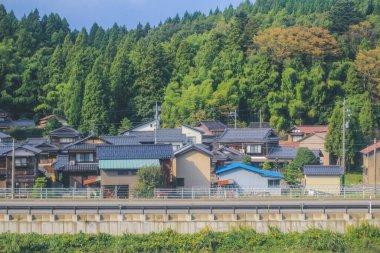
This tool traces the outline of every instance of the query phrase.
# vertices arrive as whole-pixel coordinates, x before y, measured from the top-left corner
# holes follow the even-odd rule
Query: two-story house
[[[32,188],[34,184],[34,181],[37,177],[39,173],[38,170],[38,154],[42,151],[38,149],[29,145],[25,145],[15,144],[15,162],[14,160],[15,168],[15,188]],[[13,143],[0,143],[0,188],[10,188],[12,180],[12,165],[13,157],[12,159]]]
[[[81,133],[78,131],[72,128],[67,126],[63,126],[50,132],[48,138],[49,143],[61,148],[69,144],[73,143],[77,141],[81,138]]]
[[[161,168],[164,176],[164,184],[167,188],[171,183],[171,160],[174,156],[172,146],[168,144],[148,144],[144,145],[111,145],[107,146],[101,145],[97,147],[97,153],[99,162],[99,166],[101,178],[101,184],[107,194],[114,196],[114,194],[122,198],[127,198],[136,186],[138,183],[137,171],[143,167],[148,166],[157,166]]]
[[[244,154],[251,156],[251,161],[254,163],[258,163],[266,161],[268,155],[272,147],[278,146],[279,137],[275,133],[272,128],[237,128],[235,129],[226,129],[224,133],[219,137],[218,142],[219,148],[223,147],[227,147],[238,151]]]
[[[55,165],[54,163],[58,181],[62,183],[66,187],[73,187],[80,188],[84,186],[85,180],[99,177],[99,171],[97,153],[97,146],[124,145],[140,145],[137,138],[133,136],[107,136],[97,137],[92,135],[64,147],[58,156]]]

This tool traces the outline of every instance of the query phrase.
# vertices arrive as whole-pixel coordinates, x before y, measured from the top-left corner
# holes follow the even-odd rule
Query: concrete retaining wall
[[[167,229],[171,229],[180,233],[195,233],[206,227],[216,231],[225,231],[243,226],[252,228],[259,232],[267,232],[270,227],[277,227],[283,232],[295,231],[300,232],[314,227],[326,229],[339,232],[345,232],[347,226],[358,225],[362,223],[367,223],[376,226],[380,226],[380,214],[355,213],[357,214],[333,213],[326,214],[322,213],[309,213],[303,214],[291,213],[281,214],[267,213],[261,214],[247,213],[227,214],[219,213],[217,214],[100,214],[61,215],[37,214],[8,214],[0,215],[0,232],[23,233],[57,234],[68,233],[106,233],[114,235],[120,235],[124,233],[138,233],[138,234],[163,231]]]

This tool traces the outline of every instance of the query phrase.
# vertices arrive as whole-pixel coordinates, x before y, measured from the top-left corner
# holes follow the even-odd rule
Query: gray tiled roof
[[[188,151],[194,149],[204,153],[210,156],[213,156],[213,153],[209,150],[206,148],[208,147],[202,144],[189,144],[191,145],[187,145],[175,151],[174,154],[175,156]]]
[[[54,166],[57,171],[70,172],[79,172],[98,171],[98,163],[77,163],[74,165],[70,165],[69,162],[69,156],[65,154],[61,155],[59,155],[57,156],[57,160],[54,165]]]
[[[221,122],[219,121],[202,121],[200,122],[210,130],[212,131],[213,130],[223,130],[227,128],[227,126]]]
[[[7,120],[0,122],[0,128],[18,127],[34,127],[35,125],[34,121],[32,120]]]
[[[67,126],[63,126],[50,132],[49,135],[49,136],[62,137],[78,137],[82,134],[81,133],[73,128]]]
[[[314,165],[305,165],[303,168],[304,174],[307,175],[343,175],[343,169],[339,166],[332,166]]]
[[[298,151],[298,149],[297,147],[285,146],[277,146],[279,147],[274,147],[269,151],[268,158],[271,159],[294,159]]]
[[[37,154],[42,152],[41,151],[41,150],[32,146],[24,144],[20,145],[21,144],[15,144],[15,149],[22,148]],[[12,143],[0,143],[0,155],[3,155],[11,151],[12,151]]]
[[[39,145],[43,143],[47,143],[48,142],[47,138],[27,138],[25,142],[25,144],[31,145],[34,146]]]
[[[178,128],[173,128],[175,129],[157,129],[157,142],[159,143],[172,142],[179,142],[183,143],[186,142],[186,137],[183,133],[182,135],[182,130]],[[138,137],[140,143],[149,142],[154,143],[154,135],[155,135],[154,131],[130,131],[129,133],[128,131],[128,136],[134,136]]]
[[[257,129],[253,128],[237,128],[235,129],[226,129],[224,133],[220,136],[219,142],[225,143],[242,142],[265,142],[269,140],[278,140],[278,137],[274,135],[273,129],[269,128],[261,128]]]
[[[134,136],[101,136],[103,137],[99,137],[102,139],[113,144],[114,145],[136,145],[140,144],[139,141],[138,137]]]
[[[95,151],[97,146],[103,145],[107,145],[108,144],[100,143],[77,143],[77,144],[63,148],[66,150],[80,150],[91,151]]]
[[[0,132],[0,139],[9,138],[10,138],[12,137],[4,133]]]
[[[294,159],[297,154],[299,148],[298,147],[286,146],[278,146],[270,149],[268,156],[269,159]],[[311,150],[317,159],[318,158],[320,157],[320,150]]]
[[[112,146],[97,146],[97,156],[99,160],[108,160],[129,159],[167,159],[173,157],[173,149],[171,145],[161,145],[148,144],[144,145]]]
[[[98,169],[98,164],[96,163],[87,163],[89,164],[85,164],[67,165],[62,167],[56,170],[59,170],[57,171],[70,172],[87,172],[91,171],[96,172],[100,169]]]

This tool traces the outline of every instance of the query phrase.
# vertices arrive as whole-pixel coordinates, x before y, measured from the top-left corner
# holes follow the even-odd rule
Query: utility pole
[[[261,108],[259,112],[260,117],[259,121],[260,119],[260,128],[262,128],[262,113]]]
[[[346,160],[346,149],[345,145],[346,137],[346,121],[345,117],[346,111],[345,104],[346,106],[346,101],[344,98],[343,105],[343,116],[342,133],[342,159],[343,177],[343,185],[345,184],[345,180],[346,166],[345,162]]]
[[[157,144],[157,130],[159,127],[159,110],[158,103],[156,100],[155,111],[155,121],[154,136],[154,143]]]
[[[375,192],[374,196],[376,197],[376,192],[377,188],[376,190],[377,186],[376,186],[377,184],[377,167],[376,154],[377,148],[376,146],[377,140],[378,139],[374,138],[374,192]]]
[[[15,196],[15,187],[14,189],[15,185],[15,140],[13,137],[12,154],[12,170],[11,187],[11,196],[13,200]]]
[[[235,108],[234,115],[234,120],[235,124],[234,122],[234,127],[236,130],[237,126],[237,112]]]

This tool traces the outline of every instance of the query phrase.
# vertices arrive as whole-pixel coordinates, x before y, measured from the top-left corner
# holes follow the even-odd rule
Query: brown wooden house
[[[41,151],[41,150],[31,146],[27,145],[23,145],[15,144],[15,188],[32,188],[34,184],[34,180],[38,177],[38,155]],[[0,188],[11,188],[12,168],[12,143],[3,144],[3,142],[0,146]]]

